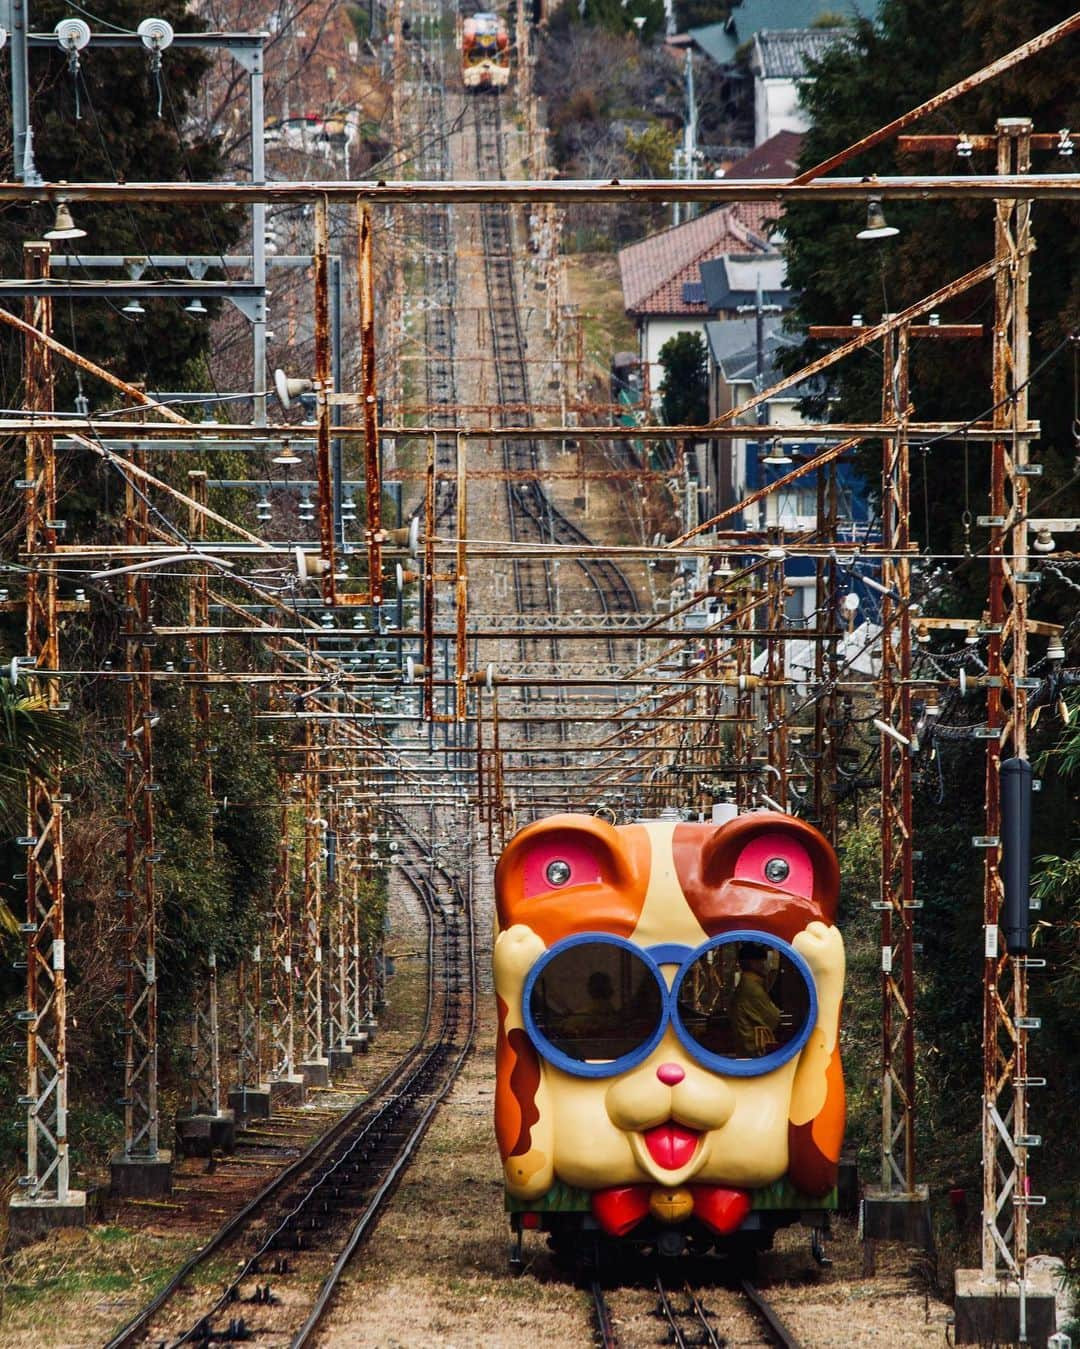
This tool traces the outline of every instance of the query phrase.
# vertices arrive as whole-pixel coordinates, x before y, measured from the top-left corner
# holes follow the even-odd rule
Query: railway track
[[[747,1281],[728,1286],[710,1286],[707,1293],[685,1281],[676,1286],[656,1277],[654,1283],[656,1297],[653,1315],[658,1323],[652,1343],[670,1345],[683,1349],[699,1346],[722,1349],[729,1345],[748,1346],[746,1322],[749,1316],[761,1344],[786,1349],[800,1349],[799,1342],[784,1324],[763,1294]],[[591,1284],[595,1343],[602,1349],[627,1349],[620,1338],[607,1293],[599,1281]],[[649,1342],[634,1335],[633,1344]]]
[[[499,404],[506,410],[504,424],[530,425],[533,418],[527,409],[531,401],[521,307],[515,272],[516,261],[510,208],[489,203],[480,207],[490,328]],[[542,485],[542,464],[537,440],[523,437],[503,440],[503,464],[508,473],[530,475],[507,478],[506,502],[511,541],[553,543],[568,546],[590,543],[589,537],[552,502]],[[543,559],[513,561],[512,570],[516,613],[533,621],[559,611],[560,605],[552,564]],[[604,614],[637,611],[637,594],[619,567],[603,559],[576,562],[597,607]],[[479,178],[502,179],[505,175],[500,101],[496,99],[474,100],[477,171]],[[536,660],[539,648],[556,673],[559,660],[558,642],[553,638],[519,640],[519,656],[522,661]],[[607,640],[609,659],[616,660],[614,641]]]
[[[456,327],[455,310],[457,295],[456,257],[454,252],[452,208],[447,204],[435,204],[420,217],[424,313],[425,395],[432,426],[452,428],[457,418],[451,410],[459,402],[456,372]],[[447,127],[445,46],[442,42],[424,43],[419,54],[416,75],[419,87],[418,126],[428,129]],[[420,177],[431,182],[452,177],[449,136],[428,134],[424,140],[417,164]],[[457,492],[455,480],[437,477],[435,489],[435,524],[455,518]],[[454,435],[436,436],[435,459],[437,473],[455,468],[456,448]]]
[[[424,844],[406,834],[407,853],[398,860],[398,869],[423,908],[427,933],[426,1007],[421,1035],[399,1064],[353,1109],[231,1219],[109,1343],[108,1349],[125,1349],[145,1341],[170,1347],[254,1340],[265,1346],[307,1344],[332,1303],[340,1275],[377,1219],[469,1053],[475,1032],[475,939],[469,891],[458,886],[450,902],[444,902],[424,871]],[[213,1272],[223,1266],[233,1270],[222,1288]]]

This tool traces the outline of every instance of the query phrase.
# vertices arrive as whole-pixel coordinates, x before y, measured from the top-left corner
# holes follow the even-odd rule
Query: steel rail
[[[800,1341],[786,1327],[770,1304],[760,1291],[747,1280],[740,1282],[740,1289],[772,1336],[780,1349],[801,1349]]]
[[[345,1269],[396,1186],[401,1174],[410,1162],[423,1139],[437,1111],[456,1081],[474,1045],[477,1013],[477,997],[475,928],[471,898],[471,877],[468,894],[463,894],[456,878],[438,863],[433,863],[453,885],[462,904],[469,947],[469,975],[468,986],[470,1010],[468,1031],[461,1049],[441,1088],[433,1097],[368,1206],[355,1225],[345,1245],[320,1289],[311,1312],[291,1344],[291,1349],[303,1349],[326,1315]],[[407,836],[420,849],[425,848],[404,820],[398,816]],[[424,856],[434,856],[425,850]]]
[[[429,991],[424,1023],[416,1040],[399,1062],[379,1080],[365,1099],[349,1110],[325,1133],[318,1138],[295,1160],[251,1199],[184,1263],[149,1303],[106,1344],[105,1349],[128,1349],[148,1327],[152,1319],[188,1279],[195,1270],[229,1241],[289,1183],[307,1167],[318,1162],[319,1155],[330,1150],[338,1140],[405,1072],[418,1054],[429,1031],[432,1000],[430,986],[433,982],[433,919],[429,919]]]
[[[456,1017],[450,1018],[449,985],[444,1002],[443,1025],[437,1042],[414,1067],[412,1073],[399,1091],[382,1105],[351,1141],[342,1155],[333,1160],[328,1170],[322,1173],[294,1206],[264,1239],[208,1313],[200,1314],[198,1321],[178,1338],[167,1342],[171,1349],[175,1349],[203,1333],[211,1319],[232,1303],[234,1292],[241,1280],[258,1271],[257,1263],[273,1246],[276,1240],[311,1203],[348,1161],[373,1130],[388,1117],[395,1118],[411,1092],[417,1095],[432,1068],[438,1066],[445,1047],[448,1030],[456,1032]],[[429,933],[433,933],[436,906],[429,902],[424,888],[402,867],[403,872],[428,912]],[[430,951],[426,1027],[430,1028],[430,1016],[433,1000],[435,976],[434,940],[429,943]],[[386,1192],[381,1184],[378,1193],[380,1206]],[[446,914],[438,909],[439,915],[445,923]],[[400,1163],[394,1162],[396,1169],[400,1171]],[[372,1200],[364,1211],[371,1208]]]
[[[655,1283],[658,1299],[658,1309],[667,1322],[668,1327],[669,1343],[673,1343],[679,1349],[689,1349],[689,1342],[683,1332],[667,1292],[660,1277],[656,1277]]]
[[[611,1316],[605,1293],[599,1281],[594,1280],[591,1285],[599,1349],[618,1349],[619,1341]]]

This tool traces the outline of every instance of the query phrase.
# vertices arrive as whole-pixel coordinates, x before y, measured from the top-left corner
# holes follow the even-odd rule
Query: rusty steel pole
[[[124,747],[121,754],[125,769],[124,984],[124,1161],[157,1162],[159,1158],[158,1051],[155,864],[159,860],[155,840],[153,729],[156,718],[153,707],[151,668],[152,626],[149,577],[144,573],[130,573],[126,578],[125,668],[122,676],[125,686]],[[144,547],[149,538],[149,502],[128,477],[125,490],[125,535],[127,544]],[[141,468],[142,451],[132,450],[132,463]]]
[[[768,780],[769,794],[775,793],[775,799],[784,811],[790,811],[789,788],[789,734],[787,718],[787,693],[785,669],[786,643],[770,635],[766,640],[766,737],[768,765],[774,770]],[[766,627],[773,634],[782,627],[785,614],[785,564],[782,558],[767,562],[765,583],[767,588]],[[777,528],[770,532],[773,545],[782,549],[783,529]]]
[[[835,848],[838,841],[838,820],[836,787],[838,756],[838,728],[836,722],[836,695],[832,684],[836,676],[839,626],[836,562],[824,558],[815,564],[815,626],[834,634],[832,641],[815,643],[815,678],[818,688],[827,690],[814,701],[813,822]],[[838,517],[836,465],[831,463],[819,472],[817,479],[817,522],[819,537],[826,539],[835,537]]]
[[[320,810],[320,787],[316,735],[312,722],[307,720],[304,729],[305,769],[303,783],[304,798],[303,869],[303,922],[301,968],[302,980],[302,999],[303,1065],[325,1065],[323,1011],[323,962],[322,923],[323,907],[321,851],[323,844]]]
[[[69,1202],[68,1089],[63,853],[63,808],[67,799],[61,791],[61,763],[52,761],[47,775],[31,774],[28,781],[26,838],[20,841],[27,850],[25,948],[27,1005],[15,1015],[26,1031],[26,1172],[19,1182],[31,1203]],[[33,560],[56,552],[57,482],[53,436],[33,433],[25,439],[26,552]],[[59,670],[58,581],[54,563],[34,560],[26,575],[26,652],[31,666]],[[28,337],[24,343],[24,404],[27,412],[52,413],[54,386],[52,352],[48,346]],[[51,267],[49,243],[24,244],[24,273],[28,279],[47,279]],[[51,332],[52,301],[44,296],[25,301],[25,322],[43,333]],[[40,704],[56,709],[60,701],[57,680],[39,681],[31,676],[28,691]]]
[[[318,491],[318,516],[321,564],[323,568],[321,579],[322,598],[329,607],[336,603],[336,543],[334,535],[334,489],[331,452],[332,422],[331,396],[332,392],[331,349],[329,314],[329,210],[326,198],[316,198],[314,209],[313,275],[314,279],[314,387],[317,401],[316,406],[315,462]]]
[[[882,564],[881,645],[881,721],[903,737],[904,743],[884,731],[880,732],[881,930],[882,1057],[881,1186],[886,1193],[915,1195],[915,1082],[913,930],[913,876],[911,658],[910,563],[907,557],[884,555]],[[910,469],[907,424],[909,417],[909,333],[906,326],[883,338],[882,422],[895,418],[896,434],[883,440],[881,515],[885,546],[905,551],[910,543]]]
[[[211,952],[204,970],[199,973],[194,985],[189,1023],[189,1080],[191,1114],[220,1114],[221,1107],[220,1056],[216,954]],[[194,682],[188,686],[195,731],[195,753],[207,802],[213,808],[213,770],[210,737],[211,703],[207,684]],[[188,492],[192,502],[188,510],[188,536],[196,543],[206,539],[206,517],[200,508],[208,504],[207,473],[201,469],[188,472]],[[188,581],[188,623],[193,629],[203,630],[209,625],[209,577],[206,568],[202,568],[192,573]],[[208,675],[210,668],[210,637],[202,630],[187,639],[187,656],[193,672]],[[214,852],[214,835],[212,822],[206,835],[206,848],[211,859]]]
[[[1027,486],[1028,440],[1015,429],[1027,423],[1029,358],[1028,297],[1031,236],[1031,201],[1010,197],[996,203],[995,256],[1001,266],[996,275],[993,362],[994,423],[1002,432],[991,448],[989,616],[987,650],[987,740],[985,794],[985,849],[983,905],[985,938],[983,1020],[984,1075],[982,1116],[983,1204],[982,1274],[988,1278],[1015,1277],[1024,1285],[1028,1248],[1028,1209],[1045,1200],[1028,1192],[1028,1074],[1027,959],[1002,950],[1000,920],[1002,900],[1000,764],[1005,757],[1027,758],[1027,664],[1026,583],[1019,578],[1027,571]],[[1029,172],[1031,122],[1021,118],[997,121],[997,172],[1019,175]]]
[[[278,775],[280,798],[280,836],[274,884],[271,932],[271,1079],[288,1079],[295,1075],[296,1065],[294,1009],[295,1005],[294,944],[291,895],[290,796],[291,776],[281,770]]]
[[[371,208],[364,204],[357,205],[359,260],[359,327],[362,416],[364,431],[364,453],[366,508],[366,535],[368,551],[368,588],[372,605],[379,606],[382,602],[382,492],[378,416],[373,245],[373,230]]]
[[[455,652],[455,715],[459,722],[466,721],[468,714],[468,648],[467,643],[468,597],[467,524],[467,437],[459,433],[456,439],[456,523],[457,530],[455,584],[455,609],[456,629]]]

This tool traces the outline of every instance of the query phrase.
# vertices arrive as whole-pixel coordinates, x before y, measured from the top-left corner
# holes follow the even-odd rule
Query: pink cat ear
[[[709,885],[718,886],[729,880],[749,881],[810,900],[820,908],[824,921],[834,921],[839,887],[839,868],[835,853],[823,835],[805,821],[777,812],[755,812],[741,816],[718,828],[703,845],[702,875]]]

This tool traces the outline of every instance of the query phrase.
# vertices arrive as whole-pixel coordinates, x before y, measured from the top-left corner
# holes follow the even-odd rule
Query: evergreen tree
[[[816,65],[802,95],[812,123],[803,141],[800,168],[811,166],[1064,18],[1069,8],[1052,0],[1029,0],[1010,8],[982,0],[884,0],[879,26],[860,23]],[[796,333],[809,324],[847,323],[856,312],[875,322],[885,310],[895,312],[993,256],[993,204],[955,201],[889,203],[888,219],[902,231],[896,239],[861,242],[854,237],[863,222],[861,207],[823,203],[789,205],[783,216],[790,282],[798,298],[787,322]],[[1080,106],[1071,73],[1076,47],[1067,39],[947,106],[911,130],[932,133],[992,133],[999,116],[1029,116],[1037,132],[1077,125]],[[992,286],[989,282],[942,308],[942,321],[983,323],[982,341],[912,343],[911,386],[917,419],[961,419],[985,415],[990,405]],[[1080,325],[1080,244],[1071,210],[1066,203],[1037,202],[1033,210],[1034,253],[1030,302],[1032,371]],[[938,552],[959,552],[964,542],[960,514],[967,499],[973,516],[986,513],[987,448],[942,441],[914,463],[913,532],[920,546]],[[1074,472],[1072,357],[1063,349],[1030,386],[1031,415],[1043,424],[1037,457],[1045,466],[1033,503],[1069,482]],[[837,419],[873,419],[879,414],[882,376],[879,352],[867,351],[833,369],[827,385]],[[845,164],[843,174],[962,173],[965,164],[954,155],[901,155],[892,140]],[[953,577],[954,598],[965,610],[986,586],[983,571],[970,566]],[[792,371],[831,347],[806,340],[779,358]],[[880,451],[872,445],[861,452],[861,464],[872,488],[879,482]],[[1033,171],[1061,171],[1063,161],[1044,151],[1034,156]],[[979,153],[967,162],[979,173],[993,173],[994,154]],[[983,545],[986,533],[973,528],[972,547]],[[812,411],[824,413],[824,393]]]
[[[148,52],[91,45],[82,52],[76,77],[59,47],[30,50],[31,117],[34,153],[40,175],[48,182],[209,180],[221,175],[217,142],[191,139],[187,133],[188,114],[213,54],[175,46],[164,51],[159,75],[153,72]],[[134,381],[145,380],[152,388],[202,387],[210,342],[208,320],[185,315],[182,299],[147,301],[145,316],[134,319],[106,300],[59,300],[54,305],[54,326],[59,339]],[[86,239],[53,246],[57,250],[129,257],[152,253],[203,254],[227,251],[240,236],[244,216],[234,209],[159,203],[138,206],[75,204],[76,223],[88,232]],[[43,204],[8,208],[0,217],[0,267],[4,276],[21,276],[23,240],[39,239],[54,219],[51,207]],[[95,8],[92,30],[133,32],[148,10],[139,0],[105,0]],[[13,406],[17,393],[22,339],[3,333],[5,406]],[[201,31],[206,25],[189,11],[184,0],[165,0],[153,10],[180,31]],[[48,32],[70,9],[60,0],[42,0],[33,7],[33,29]],[[58,407],[70,407],[76,386],[71,371],[63,360],[56,362]],[[100,280],[111,273],[71,269],[77,280]],[[102,385],[85,381],[93,406],[106,396]],[[10,110],[4,107],[5,142],[10,145]],[[158,275],[148,268],[145,280]]]
[[[700,425],[706,421],[708,409],[707,392],[707,355],[704,341],[698,333],[682,332],[669,339],[661,348],[659,358],[664,374],[661,384],[661,415],[666,425]]]

